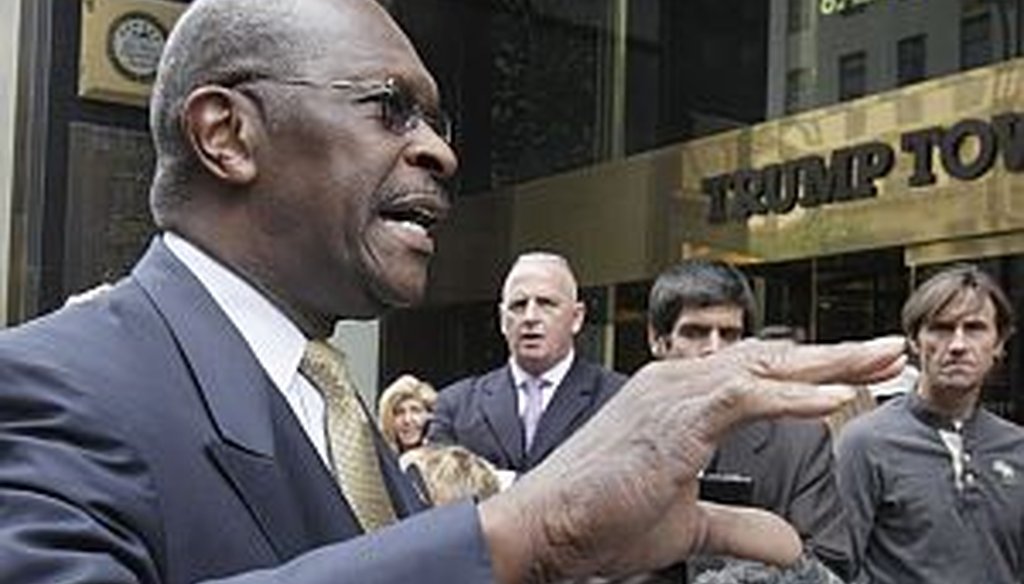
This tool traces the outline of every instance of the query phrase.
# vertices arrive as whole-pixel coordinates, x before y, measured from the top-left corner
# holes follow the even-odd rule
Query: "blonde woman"
[[[432,416],[437,394],[432,385],[407,374],[400,377],[385,389],[379,402],[378,413],[382,434],[396,452],[401,453],[417,447],[423,444],[428,422]]]

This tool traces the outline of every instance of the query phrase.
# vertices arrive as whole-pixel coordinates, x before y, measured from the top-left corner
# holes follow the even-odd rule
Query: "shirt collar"
[[[976,404],[968,417],[964,420],[961,428],[957,428],[952,419],[932,409],[924,398],[915,390],[908,391],[903,397],[905,406],[913,416],[928,426],[939,430],[960,431],[972,425],[981,407],[980,403]]]
[[[547,387],[557,388],[568,373],[574,359],[574,350],[570,348],[570,350],[566,356],[549,369],[538,376],[537,377],[547,382]],[[514,357],[510,357],[509,363],[515,387],[521,388],[527,379],[534,377],[519,366],[515,361]]]
[[[255,288],[238,275],[190,242],[172,232],[164,232],[163,241],[173,254],[194,274],[241,335],[278,390],[285,391],[294,380],[307,342],[299,328]]]

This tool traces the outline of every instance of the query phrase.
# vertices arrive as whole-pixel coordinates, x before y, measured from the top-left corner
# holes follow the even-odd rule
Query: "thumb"
[[[802,551],[802,542],[794,528],[778,516],[760,509],[723,505],[703,501],[698,503],[701,512],[705,517],[704,538],[694,553],[708,555],[724,555],[753,560],[781,567],[789,566],[796,562]]]

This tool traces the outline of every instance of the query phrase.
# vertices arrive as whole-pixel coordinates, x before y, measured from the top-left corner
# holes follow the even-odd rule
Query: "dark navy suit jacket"
[[[0,334],[0,582],[24,584],[183,584],[236,575],[225,582],[319,584],[335,583],[488,582],[493,578],[475,509],[467,504],[427,512],[363,538],[354,516],[286,404],[230,322],[190,272],[157,239],[129,277],[94,300],[71,307]],[[401,516],[419,509],[416,495],[397,467],[389,449],[378,448],[389,492]]]
[[[485,458],[500,469],[523,473],[534,467],[596,412],[626,382],[626,377],[584,360],[577,356],[542,415],[530,451],[524,452],[524,430],[518,411],[515,386],[510,367],[506,365],[480,376],[463,379],[441,390],[430,427],[429,440],[433,442],[459,444]]]

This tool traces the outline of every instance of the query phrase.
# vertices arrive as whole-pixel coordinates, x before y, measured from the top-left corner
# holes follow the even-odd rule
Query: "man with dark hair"
[[[754,330],[756,309],[754,297],[746,277],[735,267],[724,262],[705,260],[688,260],[669,267],[659,275],[649,293],[648,311],[649,339],[656,357],[663,357],[662,353],[670,348],[674,333],[684,308],[700,309],[721,307],[728,310],[733,326],[714,327],[706,332],[711,333],[707,340],[719,340],[728,345],[739,340],[745,332]],[[709,353],[715,352],[721,345],[715,344],[707,348]],[[690,332],[699,333],[704,331],[686,329]],[[725,335],[719,339],[716,334]]]
[[[859,570],[856,582],[883,583],[1024,582],[1024,429],[985,410],[979,402],[985,378],[999,360],[1014,329],[1014,311],[1005,294],[989,276],[973,265],[958,265],[940,272],[916,289],[903,306],[902,325],[914,353],[919,357],[920,373],[915,389],[850,422],[839,437],[838,456],[840,486],[848,509]]]
[[[440,391],[429,436],[430,442],[459,444],[488,460],[500,470],[521,474],[538,464],[594,414],[625,382],[625,376],[590,362],[574,354],[574,337],[582,328],[586,307],[578,298],[577,281],[565,257],[545,252],[520,254],[506,276],[498,309],[499,325],[509,350],[509,363],[482,375],[461,379]]]
[[[595,420],[510,490],[476,505],[466,501],[409,517],[421,506],[353,391],[343,358],[324,341],[338,319],[371,317],[421,298],[434,241],[430,231],[449,209],[441,184],[457,167],[433,81],[404,35],[377,3],[366,0],[195,0],[171,31],[154,90],[152,124],[158,160],[151,205],[161,231],[129,276],[94,297],[0,334],[0,582],[15,584],[192,584],[205,581],[236,584],[547,582],[601,572],[615,575],[657,566],[706,548],[786,564],[795,562],[800,547],[790,527],[770,515],[698,505],[693,495],[696,473],[720,435],[748,419],[786,414],[817,415],[837,407],[848,395],[808,385],[844,378],[867,380],[890,377],[901,362],[893,340],[831,348],[750,344],[727,360],[691,366],[647,367],[633,378],[610,414]],[[807,385],[802,393],[780,391],[782,379]],[[648,406],[649,396],[663,396],[671,412]],[[656,437],[674,448],[651,452]]]
[[[792,523],[806,543],[807,549],[840,576],[845,578],[850,568],[850,544],[833,472],[834,465],[830,437],[824,424],[818,421],[759,421],[740,429],[722,441],[705,472],[748,477],[752,480],[750,504],[777,513]],[[691,359],[707,357],[737,342],[753,328],[755,301],[746,278],[736,267],[720,261],[689,260],[667,268],[655,281],[649,296],[648,338],[652,354],[659,359]]]

